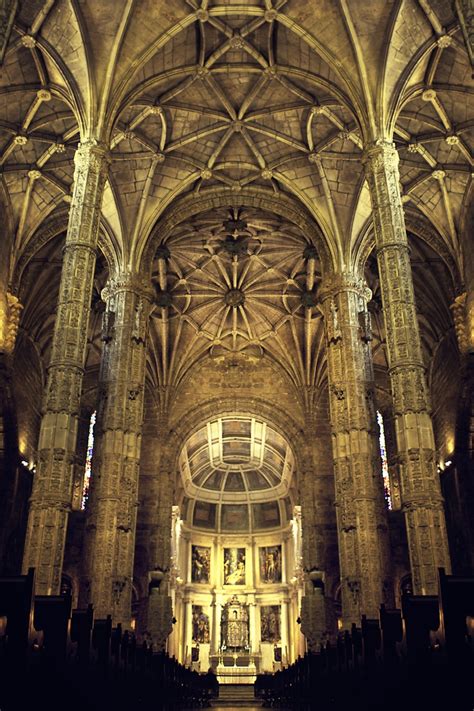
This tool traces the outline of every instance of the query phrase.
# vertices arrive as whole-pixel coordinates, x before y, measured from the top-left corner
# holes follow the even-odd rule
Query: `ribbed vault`
[[[471,194],[472,148],[472,77],[460,29],[448,2],[372,2],[369,11],[359,3],[254,0],[235,4],[220,1],[159,3],[143,0],[123,4],[111,2],[73,4],[65,0],[24,3],[16,21],[0,79],[0,90],[6,99],[0,109],[0,162],[3,168],[4,205],[15,230],[15,258],[19,257],[45,218],[70,200],[74,152],[79,136],[111,141],[112,163],[102,214],[123,265],[135,261],[158,216],[181,194],[219,186],[234,190],[266,188],[277,194],[291,194],[316,217],[339,263],[349,263],[351,250],[371,216],[361,159],[363,142],[392,135],[400,148],[404,200],[427,216],[449,246],[462,249],[462,233]]]
[[[411,223],[428,224],[436,254],[413,242],[413,262],[426,362],[431,367],[437,344],[452,327],[449,305],[455,293],[437,261],[439,254],[450,263],[451,274],[462,275],[469,248],[469,210],[472,202],[473,78],[460,27],[449,0],[374,0],[370,3],[324,0],[309,3],[302,0],[179,0],[175,2],[32,0],[19,8],[0,74],[0,206],[5,231],[0,278],[25,302],[21,326],[37,344],[44,368],[48,361],[63,237],[66,231],[74,168],[73,156],[80,139],[108,143],[111,162],[102,210],[102,248],[111,269],[151,268],[156,291],[148,363],[148,377],[164,404],[204,358],[264,358],[283,371],[300,403],[311,403],[326,377],[322,321],[315,301],[323,269],[360,270],[372,248],[371,207],[363,167],[364,146],[376,139],[393,139],[399,149],[402,196]],[[368,275],[374,294],[374,353],[378,370],[386,368],[382,314],[377,309],[377,274]],[[87,363],[96,370],[101,350],[98,297],[105,279],[98,275]],[[229,219],[243,220],[248,227],[234,235],[223,226]],[[313,271],[307,250],[316,246],[318,252]]]

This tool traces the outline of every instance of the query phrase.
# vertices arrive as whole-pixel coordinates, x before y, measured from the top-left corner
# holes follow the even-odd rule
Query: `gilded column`
[[[89,320],[91,298],[100,220],[100,212],[107,171],[107,153],[103,145],[91,140],[80,144],[75,155],[74,188],[65,245],[59,295],[38,447],[38,461],[31,498],[23,563],[23,573],[31,566],[36,567],[36,590],[38,594],[55,594],[59,592],[68,514],[71,507],[72,477]]]
[[[380,603],[390,602],[391,583],[390,578],[387,515],[384,501],[375,407],[373,373],[370,345],[371,335],[367,301],[371,294],[362,281],[350,275],[333,274],[327,278],[320,295],[326,328],[330,411],[336,494],[336,507],[344,626],[359,622],[362,614],[372,618],[378,618]]]
[[[418,594],[437,594],[437,568],[444,567],[449,573],[450,563],[444,511],[437,466],[429,398],[423,362],[408,246],[399,184],[398,155],[393,143],[378,141],[366,150],[365,165],[371,198],[383,305],[397,444],[399,453],[402,507],[405,515],[414,592]]]
[[[99,380],[99,390],[93,467],[85,533],[85,578],[83,582],[87,600],[93,603],[96,617],[100,618],[112,613],[114,623],[130,624],[132,583],[138,496],[138,481],[146,358],[146,338],[151,295],[137,275],[123,273],[112,279],[101,294],[106,302],[102,339],[104,343]]]

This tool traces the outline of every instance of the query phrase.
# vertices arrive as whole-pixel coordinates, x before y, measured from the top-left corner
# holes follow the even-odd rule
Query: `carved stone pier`
[[[142,282],[134,275],[122,274],[110,281],[103,293],[107,306],[104,315],[103,336],[104,345],[100,374],[95,446],[85,536],[85,577],[83,584],[82,600],[93,602],[96,616],[100,617],[112,613],[114,623],[130,624],[133,567],[137,510],[138,482],[146,357],[145,343],[147,334],[150,294]]]
[[[38,460],[30,506],[23,562],[24,574],[30,566],[36,569],[36,593],[41,594],[59,594],[68,514],[71,508],[73,467],[76,448],[77,431],[88,331],[91,298],[99,230],[100,211],[108,164],[106,148],[92,140],[79,145],[75,157],[75,170],[74,189],[65,246],[57,311],[38,447]]]
[[[424,368],[406,231],[399,184],[398,155],[393,144],[381,141],[368,148],[365,155],[365,166],[371,196],[382,297],[400,469],[402,506],[406,520],[414,594],[437,594],[437,567],[450,571],[450,564],[444,511],[437,466],[429,397]]]
[[[353,622],[359,623],[362,614],[378,618],[380,603],[390,602],[389,544],[386,508],[384,502],[374,396],[373,372],[370,347],[371,334],[367,302],[370,292],[360,280],[349,275],[332,275],[323,287],[321,295],[326,327],[332,439],[335,475],[336,500],[342,592],[343,624],[348,627]]]

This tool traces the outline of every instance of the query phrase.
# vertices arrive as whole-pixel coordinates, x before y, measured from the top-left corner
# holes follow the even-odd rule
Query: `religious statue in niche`
[[[280,628],[280,606],[276,605],[272,605],[270,606],[263,606],[260,608],[261,620],[261,641],[273,643],[279,642],[281,637]]]
[[[210,559],[211,549],[207,547],[192,545],[191,560],[191,580],[195,583],[209,583],[210,575]]]
[[[238,649],[243,650],[249,648],[249,620],[248,605],[241,603],[235,595],[225,604],[222,612],[221,621],[221,644],[223,649]]]
[[[280,583],[282,580],[282,569],[281,562],[282,558],[281,551],[281,545],[276,546],[262,547],[259,549],[260,557],[260,579],[262,583]]]
[[[202,605],[192,605],[192,641],[200,644],[209,643],[210,637],[209,617],[203,611]]]
[[[245,585],[245,548],[224,548],[224,585]]]

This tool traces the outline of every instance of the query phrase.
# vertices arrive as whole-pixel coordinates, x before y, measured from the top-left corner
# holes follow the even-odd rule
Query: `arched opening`
[[[296,462],[290,442],[270,424],[257,417],[241,414],[216,417],[199,428],[185,442],[179,457],[180,486],[177,501],[180,512],[175,567],[172,577],[173,607],[177,621],[168,646],[179,660],[202,671],[211,666],[221,674],[252,677],[258,671],[273,671],[294,660],[301,650],[302,638],[297,624],[302,590],[297,578],[300,554],[297,548],[301,537],[294,534]]]

